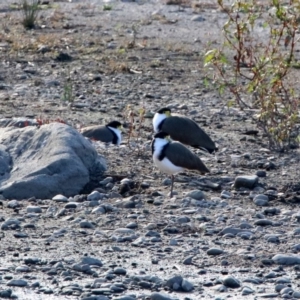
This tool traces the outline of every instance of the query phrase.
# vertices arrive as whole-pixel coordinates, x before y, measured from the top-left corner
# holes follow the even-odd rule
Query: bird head
[[[168,141],[169,143],[171,140],[170,135],[168,133],[164,132],[160,131],[162,132],[159,132],[154,135],[154,139],[158,138],[160,139],[164,139]]]
[[[166,107],[164,108],[162,108],[157,111],[158,112],[156,113],[163,114],[167,117],[170,117],[171,115],[171,109]]]
[[[122,124],[118,121],[113,121],[109,123],[108,122],[107,126],[120,130],[122,132],[123,132],[123,128],[124,129]]]

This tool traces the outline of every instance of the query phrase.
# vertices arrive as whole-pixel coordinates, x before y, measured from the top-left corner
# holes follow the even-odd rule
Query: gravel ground
[[[78,299],[93,300],[120,299],[124,300],[141,299],[163,300],[172,299],[300,299],[300,258],[299,167],[299,150],[281,154],[268,150],[266,139],[259,130],[257,135],[247,135],[255,126],[242,110],[224,107],[230,95],[219,96],[216,91],[208,89],[203,83],[204,75],[202,57],[208,41],[218,44],[220,40],[220,26],[226,17],[209,0],[196,9],[154,1],[140,2],[103,2],[91,1],[54,2],[44,6],[37,29],[25,32],[20,23],[21,12],[9,1],[0,5],[0,19],[4,20],[0,34],[0,118],[23,116],[38,118],[48,123],[60,119],[77,128],[94,124],[102,124],[114,119],[129,122],[128,113],[144,107],[148,118],[141,122],[141,128],[128,142],[128,133],[119,148],[111,146],[105,150],[99,143],[94,144],[107,159],[109,170],[95,190],[67,199],[62,194],[48,200],[28,199],[21,201],[2,199],[0,209],[0,298],[37,299]],[[216,155],[210,155],[194,150],[212,171],[205,177],[193,172],[181,173],[176,177],[174,198],[169,199],[170,179],[153,167],[150,145],[152,135],[151,114],[163,106],[195,119],[220,147]]]

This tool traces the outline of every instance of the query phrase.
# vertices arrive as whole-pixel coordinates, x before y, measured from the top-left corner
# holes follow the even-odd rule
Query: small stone
[[[92,210],[93,215],[94,214],[105,214],[106,212],[105,208],[103,206],[99,206],[95,208]]]
[[[237,279],[232,276],[227,276],[223,278],[223,285],[230,288],[238,288],[240,287],[240,283]]]
[[[193,21],[198,22],[204,22],[206,19],[204,17],[197,15],[198,16],[194,16],[190,19]]]
[[[213,255],[214,256],[222,254],[224,251],[222,249],[216,248],[211,248],[207,250],[207,254],[209,255]]]
[[[194,285],[192,283],[185,279],[183,279],[181,285],[181,286],[183,290],[183,291],[188,292],[192,291],[194,289]]]
[[[182,276],[180,276],[176,275],[172,277],[166,281],[166,286],[173,290],[179,290],[181,286],[181,284],[183,280]]]
[[[29,266],[24,265],[16,267],[15,271],[18,272],[29,272],[30,270],[30,268],[28,267]]]
[[[300,257],[299,255],[295,255],[291,254],[292,255],[284,254],[278,254],[274,256],[273,255],[272,259],[276,264],[283,265],[287,265],[291,266],[292,265],[296,265],[300,264]]]
[[[256,173],[257,176],[262,178],[267,176],[267,175],[266,171],[262,170],[258,170]]]
[[[255,175],[245,175],[243,176],[236,176],[234,184],[235,188],[247,188],[252,189],[258,182],[258,177]]]
[[[126,275],[127,272],[125,268],[120,267],[116,267],[115,269],[114,267],[114,274],[121,275]]]
[[[292,295],[292,298],[300,299],[300,291],[294,291]]]
[[[67,209],[76,209],[79,204],[80,203],[74,202],[67,202],[69,203],[65,204],[64,208]]]
[[[244,296],[254,293],[254,290],[249,287],[245,286],[244,286],[242,290],[242,295]]]
[[[42,213],[42,211],[41,207],[37,206],[27,206],[26,211],[28,213]]]
[[[155,292],[150,295],[150,300],[174,300],[174,298],[166,294],[157,292]]]
[[[7,205],[8,208],[14,209],[18,207],[20,207],[20,205],[19,201],[15,200],[12,200],[8,202]]]
[[[51,199],[57,202],[68,202],[68,198],[60,194],[59,194],[55,196]]]
[[[28,282],[26,280],[18,279],[14,279],[10,280],[7,284],[9,286],[14,286],[23,287],[28,285]]]
[[[80,228],[88,228],[93,229],[94,227],[94,225],[90,222],[86,220],[84,220],[79,223]]]
[[[268,219],[260,219],[254,222],[255,227],[256,226],[268,226],[273,225],[273,221]]]
[[[269,197],[266,195],[263,194],[259,194],[255,196],[253,200],[254,203],[258,206],[267,206],[269,201]]]
[[[184,195],[187,197],[188,197],[192,198],[196,200],[201,200],[205,199],[205,193],[203,191],[199,190],[193,190]]]
[[[101,193],[97,191],[93,191],[92,193],[87,196],[87,200],[90,201],[97,201],[102,199],[103,198],[103,194],[101,194]]]
[[[135,222],[131,222],[127,224],[126,227],[126,228],[135,229],[138,227],[137,223]]]
[[[0,298],[13,298],[11,297],[12,295],[12,291],[11,289],[8,289],[0,291]]]
[[[224,199],[228,199],[232,198],[232,194],[228,191],[224,190],[221,192],[221,198]]]
[[[183,260],[183,264],[186,265],[191,265],[192,263],[193,256],[190,256],[188,257]]]

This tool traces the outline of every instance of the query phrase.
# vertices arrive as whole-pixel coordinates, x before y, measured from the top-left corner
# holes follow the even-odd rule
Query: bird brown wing
[[[171,142],[168,146],[165,151],[165,155],[174,165],[182,167],[188,169],[193,170],[197,170],[202,173],[208,173],[209,171],[208,169],[201,160],[200,158],[193,153],[187,148],[185,146],[178,142]]]
[[[104,142],[105,143],[107,143],[112,142],[112,141],[114,137],[112,132],[105,126],[99,126],[95,125],[97,126],[92,126],[84,128],[81,131],[82,135],[91,139]]]
[[[164,120],[162,125],[161,130],[169,134],[173,140],[178,141],[184,144],[199,148],[203,148],[207,149],[211,153],[217,149],[215,144],[205,131],[199,127],[197,123],[190,119],[182,116],[171,116]]]

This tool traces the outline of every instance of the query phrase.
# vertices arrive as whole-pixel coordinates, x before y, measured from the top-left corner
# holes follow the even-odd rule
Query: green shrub
[[[28,29],[32,29],[35,27],[37,18],[39,13],[40,8],[39,5],[39,0],[21,0],[21,8],[23,15],[23,17],[22,21],[24,28]]]
[[[230,7],[226,6],[222,0],[218,0],[218,5],[227,16],[227,21],[223,26],[223,39],[219,48],[209,49],[205,55],[205,65],[212,74],[209,79],[217,86],[221,95],[227,88],[234,98],[226,104],[231,105],[236,105],[241,109],[247,110],[257,125],[267,135],[271,149],[282,150],[298,142],[298,125],[299,93],[297,89],[299,74],[298,70],[299,65],[295,58],[296,45],[298,41],[296,34],[300,20],[300,1],[290,1],[286,4],[282,4],[283,1],[273,0],[263,2],[254,0],[248,1],[235,0]]]

